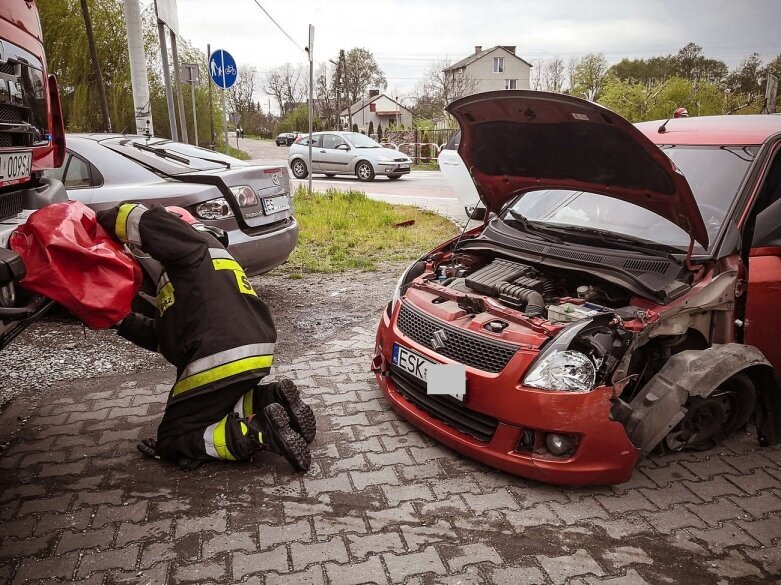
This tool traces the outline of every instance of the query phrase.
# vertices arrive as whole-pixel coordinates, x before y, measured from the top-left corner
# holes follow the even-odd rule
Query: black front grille
[[[424,383],[404,372],[395,366],[391,366],[390,377],[397,391],[416,406],[429,414],[461,432],[469,435],[482,442],[489,442],[495,433],[498,423],[497,419],[466,408],[462,402],[449,396],[427,394]]]
[[[402,333],[416,342],[445,357],[474,368],[493,373],[501,372],[518,349],[516,345],[489,339],[477,334],[453,327],[435,319],[404,302],[401,307],[397,322],[397,326]],[[443,348],[433,348],[432,341],[435,332],[440,330],[444,331],[446,339]]]
[[[23,211],[23,194],[18,191],[5,194],[0,194],[0,221],[14,216]]]
[[[26,121],[24,114],[25,113],[23,109],[15,106],[4,104],[0,104],[0,122],[7,123],[21,123]]]

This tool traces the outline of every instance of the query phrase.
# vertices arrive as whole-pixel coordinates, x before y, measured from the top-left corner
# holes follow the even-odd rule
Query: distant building
[[[458,86],[457,76],[467,79],[467,83],[462,83],[466,90],[464,95],[497,90],[530,89],[530,82],[531,64],[515,54],[516,46],[496,46],[483,51],[482,46],[475,46],[473,54],[450,66],[443,70],[446,80]]]
[[[380,124],[384,130],[391,125],[403,125],[407,128],[411,127],[413,117],[412,112],[395,100],[373,89],[368,97],[362,99],[349,107],[352,115],[352,123],[357,124],[359,131],[368,132],[369,123],[373,122],[374,132]],[[349,129],[349,114],[347,108],[340,113],[341,126]]]

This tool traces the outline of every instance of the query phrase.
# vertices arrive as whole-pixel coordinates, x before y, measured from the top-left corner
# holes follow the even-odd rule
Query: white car
[[[459,130],[443,148],[438,157],[439,168],[461,204],[464,206],[466,214],[472,219],[483,219],[486,213],[486,209],[480,198],[472,178],[457,150],[460,142],[461,131]]]

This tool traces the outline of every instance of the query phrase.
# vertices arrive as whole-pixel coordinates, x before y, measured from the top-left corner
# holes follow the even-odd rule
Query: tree
[[[371,119],[368,126],[368,129],[367,134],[370,135],[370,136],[374,134],[374,127],[373,122]]]
[[[236,82],[227,91],[227,99],[230,110],[242,117],[243,117],[255,108],[254,95],[256,88],[257,69],[252,66],[239,65],[238,69],[238,74]]]
[[[543,61],[541,58],[537,58],[530,71],[530,89],[537,91],[542,90],[542,83]]]
[[[478,81],[463,69],[449,72],[448,67],[452,64],[448,58],[434,62],[429,66],[424,74],[423,80],[419,85],[413,98],[414,103],[412,108],[413,114],[417,117],[425,119],[432,119],[442,117],[446,105],[459,98],[476,92],[478,85]]]
[[[348,103],[352,105],[367,95],[369,89],[377,89],[384,90],[388,84],[383,72],[380,68],[371,52],[364,48],[352,48],[345,54],[345,69],[342,73],[341,87],[345,91],[341,92],[348,97]]]
[[[542,86],[545,91],[556,92],[561,92],[563,88],[565,67],[563,61],[560,57],[556,56],[544,65],[542,76]]]
[[[299,104],[305,101],[308,89],[302,66],[288,63],[281,66],[274,68],[265,73],[263,83],[263,91],[277,100],[281,115],[288,113]]]
[[[577,62],[573,63],[570,92],[574,95],[585,98],[590,101],[595,101],[599,98],[604,87],[606,77],[608,69],[608,64],[603,54],[589,53]]]

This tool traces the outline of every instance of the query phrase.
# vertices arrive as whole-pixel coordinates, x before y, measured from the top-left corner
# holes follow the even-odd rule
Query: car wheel
[[[359,179],[364,182],[370,182],[374,180],[375,174],[374,170],[372,166],[369,162],[365,161],[360,161],[356,166],[356,174]]]
[[[471,219],[478,219],[476,220],[484,219],[486,214],[486,209],[481,207],[473,206],[466,206],[465,211],[466,215]]]
[[[291,165],[291,167],[293,174],[296,179],[305,179],[308,175],[308,170],[306,165],[301,159],[295,159]]]
[[[388,175],[388,179],[391,180],[395,180],[400,179],[402,175]]]
[[[753,413],[756,405],[756,389],[754,384],[746,374],[737,374],[723,383],[707,397],[690,397],[685,406],[687,414],[664,439],[664,446],[671,451],[694,450],[706,450],[715,447],[730,433],[745,425]]]

